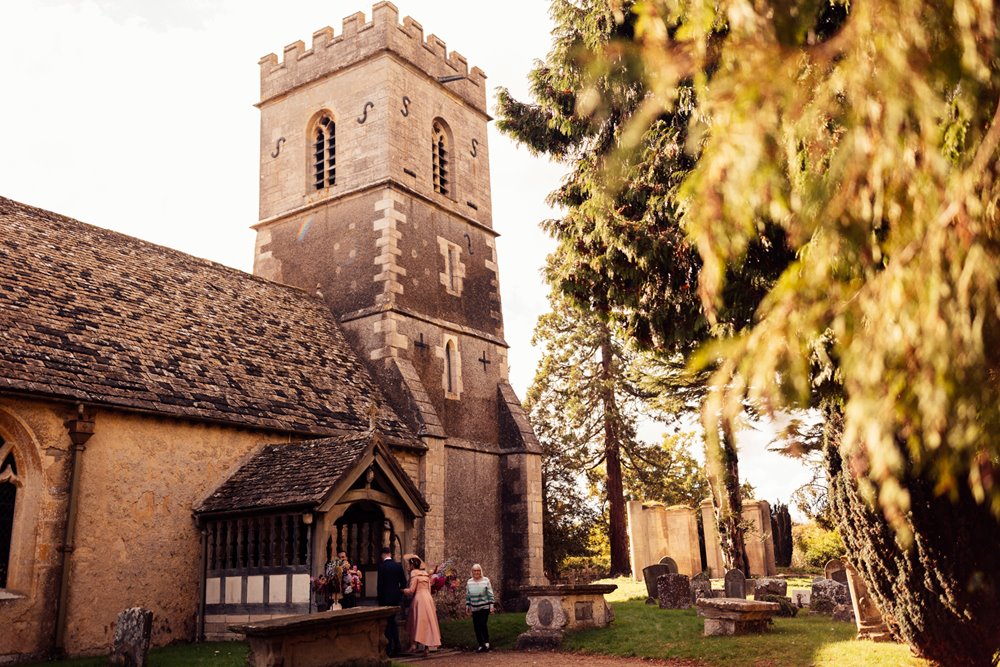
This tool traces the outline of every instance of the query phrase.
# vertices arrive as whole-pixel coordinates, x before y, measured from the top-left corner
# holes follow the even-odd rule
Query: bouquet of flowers
[[[458,586],[458,580],[457,571],[454,566],[453,560],[448,559],[435,567],[431,577],[431,592],[436,593],[441,589],[446,588],[451,591],[457,590]]]

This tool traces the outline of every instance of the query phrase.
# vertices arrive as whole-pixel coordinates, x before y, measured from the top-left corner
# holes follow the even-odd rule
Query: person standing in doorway
[[[477,652],[485,652],[490,650],[488,627],[488,617],[493,610],[495,599],[490,579],[484,576],[481,564],[473,564],[471,571],[471,576],[466,585],[466,603],[467,609],[471,614],[476,637],[478,644]]]
[[[377,570],[377,601],[380,606],[399,606],[403,598],[402,590],[406,588],[406,578],[402,565],[394,561],[389,547],[383,547],[381,551],[382,559]],[[389,657],[394,657],[400,653],[400,644],[397,621],[397,615],[395,614],[387,618],[385,634],[388,643],[387,652]]]

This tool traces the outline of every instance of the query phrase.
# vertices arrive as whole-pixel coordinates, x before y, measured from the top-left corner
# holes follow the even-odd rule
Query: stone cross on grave
[[[484,373],[487,369],[487,365],[491,364],[491,361],[486,358],[486,351],[484,350],[481,357],[478,361],[483,364],[484,369]]]

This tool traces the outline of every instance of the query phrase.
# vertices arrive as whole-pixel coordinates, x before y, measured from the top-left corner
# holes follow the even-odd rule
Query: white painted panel
[[[225,604],[240,604],[243,602],[242,597],[242,577],[225,577]]]
[[[263,599],[264,579],[263,575],[247,576],[247,604],[256,604],[263,603]]]
[[[309,600],[310,579],[308,574],[294,574],[292,577],[292,603],[307,603]]]
[[[205,592],[205,604],[217,604],[221,603],[221,583],[219,577],[206,577]]]
[[[283,604],[287,602],[286,595],[287,575],[279,574],[281,575],[269,575],[269,587],[268,602],[271,604]]]

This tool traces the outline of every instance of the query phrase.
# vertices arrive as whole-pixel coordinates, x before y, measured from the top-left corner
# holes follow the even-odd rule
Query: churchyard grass
[[[928,663],[911,657],[907,646],[854,641],[855,625],[846,623],[835,623],[825,616],[811,616],[806,611],[791,619],[777,618],[771,631],[765,634],[736,637],[703,637],[703,619],[692,610],[663,610],[635,599],[611,603],[616,619],[609,628],[588,630],[567,634],[562,650],[585,653],[656,659],[681,659],[721,667],[791,667],[815,665],[819,667],[927,667]],[[493,647],[500,649],[512,649],[518,635],[527,630],[523,613],[505,613],[491,616],[490,631]],[[471,621],[466,619],[442,623],[443,644],[472,650],[476,646]]]
[[[247,644],[243,642],[207,642],[199,644],[179,644],[151,650],[149,656],[149,667],[245,667],[248,650]],[[107,667],[108,657],[99,657],[71,659],[37,664],[38,666],[53,667]]]
[[[725,667],[756,667],[762,665],[837,667],[916,667],[928,664],[911,658],[907,646],[854,641],[855,625],[847,623],[835,623],[825,616],[811,616],[805,611],[795,618],[776,618],[772,630],[766,634],[735,637],[706,637],[702,635],[703,621],[694,610],[662,610],[639,600],[611,604],[615,613],[615,621],[609,628],[582,631],[567,635],[563,645],[566,650],[622,656],[665,659],[674,657]]]
[[[518,635],[528,630],[524,613],[501,613],[491,615],[489,622],[489,631],[491,642],[491,647],[498,649],[513,649]],[[477,644],[471,618],[442,622],[441,627],[442,641],[445,646],[456,647],[472,650],[477,649]]]

